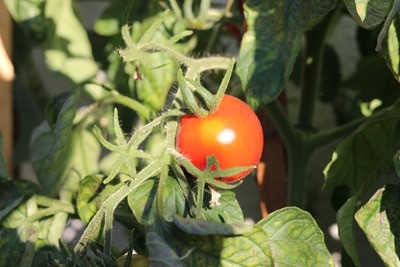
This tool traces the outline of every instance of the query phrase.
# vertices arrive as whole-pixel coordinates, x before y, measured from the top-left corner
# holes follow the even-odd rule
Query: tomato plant
[[[341,254],[341,266],[368,266],[373,256],[388,266],[399,266],[399,201],[400,152],[399,31],[399,1],[311,0],[264,1],[176,0],[162,1],[2,0],[14,22],[2,24],[0,31],[0,51],[14,51],[10,61],[0,52],[0,62],[12,63],[16,76],[12,84],[16,119],[10,120],[9,113],[0,111],[0,132],[0,151],[7,147],[5,155],[0,154],[0,266],[193,266],[335,266],[333,255]],[[247,189],[244,183],[255,185],[255,175],[259,184],[261,204],[269,208],[265,218],[254,217],[255,224],[244,223],[248,211],[238,195],[243,190],[247,200],[258,199],[257,192]],[[15,141],[10,140],[10,129],[1,128],[4,119],[14,122]],[[327,224],[336,224],[340,240],[332,240]],[[355,223],[365,234],[367,242],[356,238]],[[71,239],[69,228],[77,221],[82,225]],[[0,87],[3,77],[11,77],[2,71],[11,64],[6,64],[0,71]],[[283,195],[278,203],[274,203],[273,193]],[[353,47],[344,46],[337,40],[344,40]],[[14,156],[10,157],[11,145],[15,145]],[[356,58],[341,54],[344,49]],[[369,256],[359,258],[359,250]],[[353,37],[344,36],[351,29]],[[45,64],[36,64],[39,57]]]
[[[215,111],[205,117],[198,117],[195,115],[185,115],[180,119],[177,137],[177,147],[178,151],[188,158],[197,167],[203,170],[206,168],[208,156],[215,156],[221,170],[236,167],[255,166],[260,159],[263,146],[263,135],[261,125],[255,113],[247,104],[232,96],[224,95]],[[235,182],[250,173],[251,169],[235,175],[226,177],[219,177],[220,180],[226,182]]]

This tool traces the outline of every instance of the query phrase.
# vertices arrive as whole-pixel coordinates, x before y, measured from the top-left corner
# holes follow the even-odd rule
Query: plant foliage
[[[399,266],[399,184],[385,184],[388,177],[397,179],[400,173],[399,41],[398,33],[400,1],[369,0],[319,1],[311,0],[249,1],[175,1],[94,1],[104,9],[88,28],[84,8],[88,1],[56,0],[4,0],[14,21],[15,65],[17,72],[16,93],[41,78],[31,61],[34,50],[41,50],[48,71],[62,76],[73,85],[71,89],[55,94],[38,82],[33,93],[17,95],[17,113],[23,117],[31,115],[44,120],[33,129],[29,129],[29,144],[18,151],[16,158],[29,158],[35,180],[19,177],[6,168],[4,155],[0,154],[0,266],[334,266],[333,259],[325,244],[324,235],[312,215],[304,210],[307,172],[312,151],[342,137],[325,169],[324,192],[331,197],[342,245],[352,265],[361,266],[354,230],[354,222],[360,226],[374,250],[387,266]],[[200,170],[176,150],[175,140],[180,116],[190,113],[205,117],[215,109],[225,92],[244,98],[253,109],[265,109],[285,144],[288,163],[288,205],[252,225],[246,224],[241,206],[232,189],[242,184],[225,184],[214,178],[240,173],[255,166],[219,170],[216,158],[210,155],[206,170]],[[355,72],[343,77],[336,49],[325,42],[343,16],[351,17],[360,26],[358,44],[362,55]],[[317,131],[313,121],[315,104],[320,100],[335,107],[338,125],[331,130]],[[291,80],[301,88],[299,119],[293,124],[278,99],[284,94]],[[71,219],[78,219],[84,224],[83,233],[73,242],[62,241],[66,226]],[[127,247],[121,248],[113,237],[117,223],[126,234]],[[37,106],[38,114],[27,112],[27,102]],[[4,144],[0,137],[0,152]]]

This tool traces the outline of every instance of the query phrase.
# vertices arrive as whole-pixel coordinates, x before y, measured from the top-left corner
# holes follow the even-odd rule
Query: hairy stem
[[[119,204],[124,198],[144,181],[148,178],[158,174],[163,167],[169,164],[170,159],[168,155],[165,156],[151,163],[140,172],[138,174],[135,179],[129,182],[124,184],[112,195],[108,199],[104,201],[101,207],[91,220],[74,249],[75,252],[78,253],[82,252],[89,241],[90,240],[94,239],[101,225],[104,218],[107,219],[109,215],[112,217],[114,211]],[[106,255],[110,250],[111,252],[111,229],[105,229],[106,231],[110,230],[110,232],[105,236],[110,240],[106,240],[104,250]]]
[[[336,13],[336,9],[329,14],[317,25],[310,31],[306,33],[306,46],[302,80],[302,93],[300,101],[300,105],[298,123],[303,129],[313,129],[313,124],[314,112],[318,94],[321,77],[321,70],[323,62],[324,48],[327,33],[332,20]],[[307,168],[312,151],[314,147],[311,147],[308,142],[310,134],[302,131],[298,131],[288,124],[287,118],[282,116],[284,112],[278,111],[279,118],[272,118],[278,129],[286,146],[288,159],[288,197],[287,204],[304,208],[306,192],[307,176]],[[285,122],[280,122],[282,120]]]
[[[361,119],[354,120],[348,123],[335,128],[330,130],[320,132],[313,134],[309,137],[309,141],[308,146],[310,147],[310,151],[315,149],[331,142],[336,139],[341,137],[351,132],[363,123],[366,119],[364,118],[359,118]]]
[[[296,130],[291,124],[278,100],[274,100],[266,105],[265,108],[268,113],[269,116],[274,125],[284,142],[287,148],[288,148],[292,147],[296,145],[297,134]]]

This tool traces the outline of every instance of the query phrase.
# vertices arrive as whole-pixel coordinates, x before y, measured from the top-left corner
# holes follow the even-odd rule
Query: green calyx
[[[232,58],[222,81],[215,95],[210,92],[209,90],[202,86],[200,82],[189,78],[185,78],[181,69],[178,70],[177,78],[180,88],[180,92],[182,93],[182,97],[185,104],[191,112],[193,114],[198,117],[205,117],[215,112],[218,107],[221,100],[226,90],[234,68],[235,60]]]

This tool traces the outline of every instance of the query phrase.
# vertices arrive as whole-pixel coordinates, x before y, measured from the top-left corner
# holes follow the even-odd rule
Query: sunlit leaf
[[[100,195],[101,191],[100,187],[102,184],[102,177],[96,175],[92,175],[86,177],[81,181],[78,192],[76,202],[77,200],[77,210],[80,218],[84,224],[88,224],[91,219],[97,211],[101,205],[101,200]]]
[[[203,215],[205,216],[206,220],[214,222],[235,223],[243,223],[244,221],[243,212],[234,192],[227,190],[220,190],[221,196],[219,200],[220,204],[211,208],[208,204],[210,200],[211,195],[206,190],[205,195],[204,204],[206,207],[203,211]]]
[[[44,9],[46,2],[45,0],[32,0],[28,1],[24,0],[6,0],[4,2],[8,10],[13,18],[18,22],[22,23],[25,28],[31,37],[32,37],[37,41],[43,41],[46,35],[46,30],[47,24],[44,13]]]
[[[341,241],[344,247],[349,255],[355,263],[359,262],[358,256],[355,249],[354,230],[352,226],[353,222],[353,216],[358,201],[382,175],[387,174],[394,171],[393,160],[393,156],[400,146],[398,124],[398,118],[400,114],[398,106],[394,106],[381,111],[374,115],[353,133],[341,142],[334,153],[331,161],[325,169],[325,183],[324,187],[331,195],[338,188],[347,188],[349,192],[349,200],[338,210],[338,224]],[[331,196],[335,197],[336,193]]]
[[[29,221],[30,217],[36,214],[40,209],[36,200],[36,196],[31,196],[27,201],[23,203],[6,218],[5,219],[3,224],[7,227],[9,227],[13,224],[17,225],[17,230],[20,240],[24,242],[32,243],[36,242],[39,237],[40,225],[39,221]],[[25,219],[21,219],[25,217]]]
[[[294,207],[288,207],[272,213],[265,219],[256,224],[256,226],[261,226],[268,238],[269,247],[271,248],[271,252],[274,265],[286,266],[334,266],[333,260],[324,243],[324,235],[311,215],[306,212]]]
[[[158,244],[149,249],[157,249],[149,253],[149,260],[152,261],[152,255],[156,256],[155,260],[168,264],[168,261],[163,259],[154,252],[171,251],[170,247],[174,248],[175,253],[169,256],[173,258],[181,257],[184,266],[308,266],[334,266],[333,260],[324,243],[323,234],[310,214],[299,209],[290,207],[274,212],[254,226],[253,230],[242,235],[233,236],[226,231],[227,235],[211,234],[207,235],[189,234],[177,229],[168,228],[164,230],[163,238],[157,234],[157,242],[152,237],[151,244]],[[206,221],[203,226],[187,224],[181,223],[184,230],[192,229],[194,232],[209,226]]]
[[[130,265],[127,266],[144,267],[148,267],[149,265],[148,257],[147,255],[137,254],[133,254],[131,259],[130,261]],[[127,259],[127,255],[125,255],[121,257],[116,259],[117,264],[121,267],[126,265],[124,265]]]
[[[94,26],[95,31],[100,35],[109,36],[115,35],[120,32],[121,24],[120,18],[123,16],[123,12],[127,5],[127,2],[114,0],[110,2],[110,4],[104,11],[99,18],[95,21]]]
[[[381,258],[386,266],[400,266],[399,253],[400,248],[399,240],[400,226],[400,212],[399,208],[400,198],[400,189],[399,185],[394,185],[388,184],[383,188],[378,190],[371,198],[361,209],[357,211],[355,217],[357,222],[364,232],[371,245]]]
[[[248,30],[243,37],[237,65],[237,72],[242,82],[248,101],[253,107],[257,107],[262,103],[267,103],[275,99],[283,89],[292,71],[295,62],[301,47],[304,32],[310,29],[324,18],[326,14],[336,6],[336,1],[332,0],[328,1],[300,0],[273,1],[251,0],[244,5],[246,21],[248,26]]]
[[[99,163],[98,163],[101,152],[101,147],[99,143],[93,133],[88,130],[79,127],[75,127],[74,130],[72,143],[70,144],[72,148],[72,157],[71,161],[72,167],[78,174],[81,178],[85,176],[90,174],[97,173],[99,169]]]
[[[16,181],[8,181],[0,179],[0,223],[5,216],[6,216],[13,210],[20,205],[24,198],[40,191],[37,185],[30,181],[20,179]]]
[[[67,215],[61,212],[51,216],[40,217],[41,220],[29,221],[32,217],[43,211],[36,202],[36,196],[32,197],[21,202],[19,206],[6,216],[1,225],[0,230],[0,255],[0,264],[4,264],[4,260],[10,261],[5,266],[42,266],[48,263],[48,257],[50,253],[53,259],[58,257],[57,247],[56,247],[65,227]],[[31,183],[31,188],[34,188]]]
[[[387,32],[385,36],[382,40],[382,44],[379,48],[379,53],[385,60],[387,65],[391,71],[397,81],[400,82],[400,57],[399,59],[400,51],[399,36],[400,22],[400,15],[396,15],[394,20],[389,23]]]
[[[46,39],[42,45],[44,52],[46,62],[51,71],[62,73],[74,82],[78,83],[88,79],[94,77],[98,69],[98,67],[92,56],[91,48],[87,33],[77,15],[74,2],[75,1],[69,0],[60,1],[56,0],[47,0],[45,8],[45,15],[48,22],[46,35]]]
[[[392,5],[392,1],[380,0],[345,0],[343,1],[352,17],[356,20],[359,25],[365,28],[369,29],[373,28],[382,23],[385,19]]]
[[[78,212],[80,218],[84,224],[88,224],[94,215],[99,209],[104,201],[114,192],[115,192],[119,185],[114,185],[110,183],[106,185],[103,182],[104,177],[97,175],[88,175],[81,181],[76,199]]]

